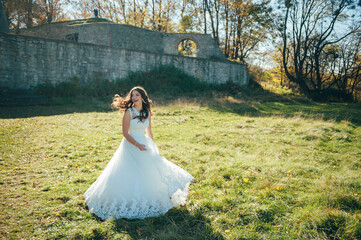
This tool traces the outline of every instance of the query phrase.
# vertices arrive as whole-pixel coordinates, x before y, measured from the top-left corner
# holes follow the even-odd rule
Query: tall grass
[[[185,206],[173,209],[164,216],[142,220],[128,220],[124,219],[103,221],[89,213],[83,198],[84,192],[96,179],[113,155],[121,140],[121,115],[109,109],[111,98],[66,98],[62,104],[53,105],[0,107],[1,184],[0,193],[0,237],[7,239],[242,239],[361,239],[361,185],[360,176],[361,160],[361,109],[360,104],[342,103],[317,103],[298,96],[276,94],[259,89],[253,92],[248,89],[233,94],[227,93],[171,99],[147,89],[154,102],[153,133],[161,155],[190,172],[195,178],[190,187],[188,202]]]

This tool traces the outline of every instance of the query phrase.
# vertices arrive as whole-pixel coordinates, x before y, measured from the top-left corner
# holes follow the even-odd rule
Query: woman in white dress
[[[134,87],[125,98],[115,95],[112,105],[121,110],[125,110],[123,117],[123,140],[110,161],[96,181],[91,185],[84,195],[87,204],[90,211],[102,219],[114,218],[141,219],[163,215],[171,208],[184,204],[187,198],[189,185],[193,178],[188,172],[159,155],[157,147],[153,141],[153,137],[151,127],[151,101],[148,96],[146,91],[141,87]]]

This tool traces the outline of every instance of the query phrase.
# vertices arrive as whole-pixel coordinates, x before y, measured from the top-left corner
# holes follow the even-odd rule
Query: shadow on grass
[[[229,112],[245,116],[255,117],[274,116],[292,117],[297,116],[308,118],[339,121],[346,120],[356,125],[361,125],[361,103],[345,103],[337,102],[339,103],[325,102],[316,102],[300,96],[296,96],[280,95],[266,91],[263,91],[264,95],[255,95],[253,99],[251,97],[245,98],[240,97],[240,98],[225,99],[224,101],[215,101],[208,106],[212,109],[219,112]]]
[[[172,209],[164,216],[153,218],[147,218],[143,220],[136,220],[118,219],[114,221],[114,229],[116,232],[130,235],[132,239],[204,239],[216,239],[221,240],[225,238],[218,232],[214,231],[211,225],[211,221],[203,215],[203,211],[201,209],[197,209],[194,213],[189,212],[185,207],[179,207],[181,208]],[[106,237],[102,235],[98,239]],[[98,218],[98,221],[104,221]]]
[[[147,237],[157,239],[224,239],[222,235],[212,229],[211,222],[205,217],[200,209],[195,212],[195,214],[191,214],[188,210],[184,209],[173,209],[167,213],[165,217],[154,218],[144,221],[140,221],[134,222],[122,220],[117,221],[117,230],[122,231],[126,230],[132,238],[137,239]]]
[[[74,113],[99,112],[106,112],[113,111],[111,108],[112,97],[111,96],[107,97],[101,97],[97,98],[91,97],[64,98],[54,99],[46,104],[36,105],[0,106],[0,119],[19,118],[25,118],[41,116],[48,116],[68,114]]]
[[[361,125],[361,103],[326,103],[313,101],[301,96],[287,95],[281,95],[262,89],[245,89],[244,91],[238,92],[232,95],[225,93],[184,94],[184,96],[160,96],[152,97],[155,104],[160,106],[173,104],[178,102],[186,104],[198,103],[219,112],[229,112],[244,116],[256,117],[273,116],[293,117],[295,115],[308,118],[339,121],[346,120],[357,125]],[[0,106],[0,118],[23,118],[39,116],[46,116],[68,114],[78,112],[106,112],[113,111],[110,106],[112,100],[112,96],[106,97],[88,97],[66,98],[54,99],[51,104],[43,105],[17,106]]]
[[[111,106],[112,98],[114,95],[110,96],[102,97],[88,97],[84,96],[70,97],[64,97],[50,98],[43,104],[34,105],[25,101],[21,101],[18,105],[11,104],[13,105],[0,104],[0,118],[4,119],[11,118],[26,118],[40,116],[47,116],[69,114],[77,112],[77,113],[94,112],[107,112],[112,111]],[[230,95],[247,102],[243,105],[251,105],[252,102],[257,101],[268,101],[266,102],[282,101],[283,96],[258,88],[254,89],[246,87],[244,88],[238,88],[234,90],[230,89],[227,91],[219,91],[207,90],[203,91],[187,92],[180,94],[170,94],[166,92],[158,95],[149,95],[150,97],[156,105],[167,105],[179,102],[185,102],[188,104],[194,102],[203,104],[207,106],[212,104],[215,99],[226,97]],[[231,109],[228,111],[233,111],[237,109]]]

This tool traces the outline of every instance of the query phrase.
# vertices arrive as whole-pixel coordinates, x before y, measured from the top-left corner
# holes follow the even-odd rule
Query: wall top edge
[[[238,63],[227,60],[221,61],[223,60],[220,60],[204,58],[196,57],[198,58],[187,57],[178,55],[166,54],[162,54],[146,51],[141,51],[132,49],[113,47],[108,46],[89,43],[73,42],[64,40],[56,39],[45,38],[36,36],[23,35],[10,33],[6,33],[0,32],[0,36],[10,37],[15,39],[19,38],[49,42],[53,42],[66,44],[78,46],[83,46],[96,47],[106,49],[110,49],[123,50],[133,52],[145,53],[154,55],[167,56],[195,60],[199,60],[206,61],[223,63],[236,65],[243,66],[247,66],[246,64]]]

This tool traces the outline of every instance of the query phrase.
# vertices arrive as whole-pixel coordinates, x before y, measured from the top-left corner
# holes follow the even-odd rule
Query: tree
[[[182,0],[181,8],[181,12],[180,19],[178,26],[179,29],[178,32],[183,32],[181,33],[188,32],[192,32],[194,28],[196,23],[195,24],[194,19],[197,14],[196,5],[194,0]]]
[[[198,29],[202,29],[205,34],[210,30],[212,36],[218,45],[223,49],[226,56],[231,59],[243,63],[247,63],[248,57],[253,53],[257,51],[259,44],[267,39],[272,31],[272,25],[269,16],[270,9],[268,8],[269,0],[251,1],[253,0],[203,0],[198,2],[197,6],[198,20],[198,25],[202,25],[203,29],[198,27]]]
[[[219,22],[220,14],[220,8],[221,4],[220,0],[204,0],[204,3],[206,11],[207,11],[210,18],[211,23],[212,35],[217,44],[219,45],[219,28],[220,20]]]
[[[63,0],[4,0],[4,7],[6,14],[8,18],[8,22],[10,26],[10,28],[18,30],[18,29],[26,27],[31,27],[38,24],[55,22],[67,19],[66,14],[62,11]]]
[[[61,7],[63,3],[62,0],[40,0],[38,1],[39,13],[39,23],[48,23],[65,20],[67,19],[66,16],[63,12],[62,7]]]
[[[272,25],[269,17],[269,13],[270,9],[267,7],[270,1],[262,1],[258,3],[254,3],[250,0],[241,0],[227,3],[231,5],[230,10],[231,21],[235,23],[232,26],[236,29],[233,30],[233,45],[232,47],[233,51],[225,51],[231,59],[235,59],[242,63],[246,63],[248,57],[251,53],[255,51],[259,44],[267,39],[272,31]]]
[[[173,32],[174,30],[174,25],[172,21],[173,16],[174,16],[177,5],[176,6],[176,1],[172,0],[152,0],[152,3],[150,4],[151,12],[151,22],[150,26],[152,30],[160,32]]]
[[[298,85],[303,93],[312,98],[319,98],[321,92],[330,89],[334,85],[330,69],[327,65],[330,52],[327,50],[332,46],[344,40],[351,35],[357,32],[360,27],[358,23],[355,25],[350,25],[352,28],[342,32],[337,26],[341,22],[345,25],[351,18],[346,15],[348,7],[356,8],[355,1],[345,0],[302,0],[298,1],[292,0],[287,0],[279,4],[281,8],[284,12],[279,13],[280,21],[276,24],[283,42],[280,50],[282,54],[283,65],[287,78]]]
[[[86,18],[90,17],[93,9],[99,9],[101,13],[101,17],[109,19],[114,22],[122,24],[127,24],[156,31],[165,32],[174,32],[174,23],[172,22],[176,9],[176,0],[123,0],[111,1],[89,0],[67,0],[68,4],[75,7],[75,14],[79,17]]]
[[[4,8],[6,14],[8,18],[8,21],[10,28],[16,29],[20,29],[22,27],[30,27],[34,25],[36,19],[37,13],[36,13],[38,9],[37,2],[34,0],[3,0]]]
[[[271,54],[272,61],[276,64],[276,68],[273,70],[279,78],[280,80],[280,85],[282,86],[286,86],[284,70],[282,56],[280,52],[278,51],[275,52]]]
[[[334,45],[325,50],[329,53],[328,56],[330,56],[327,60],[327,65],[329,69],[331,82],[330,82],[336,89],[350,97],[354,95],[356,99],[361,85],[361,31],[341,43],[336,45]]]

